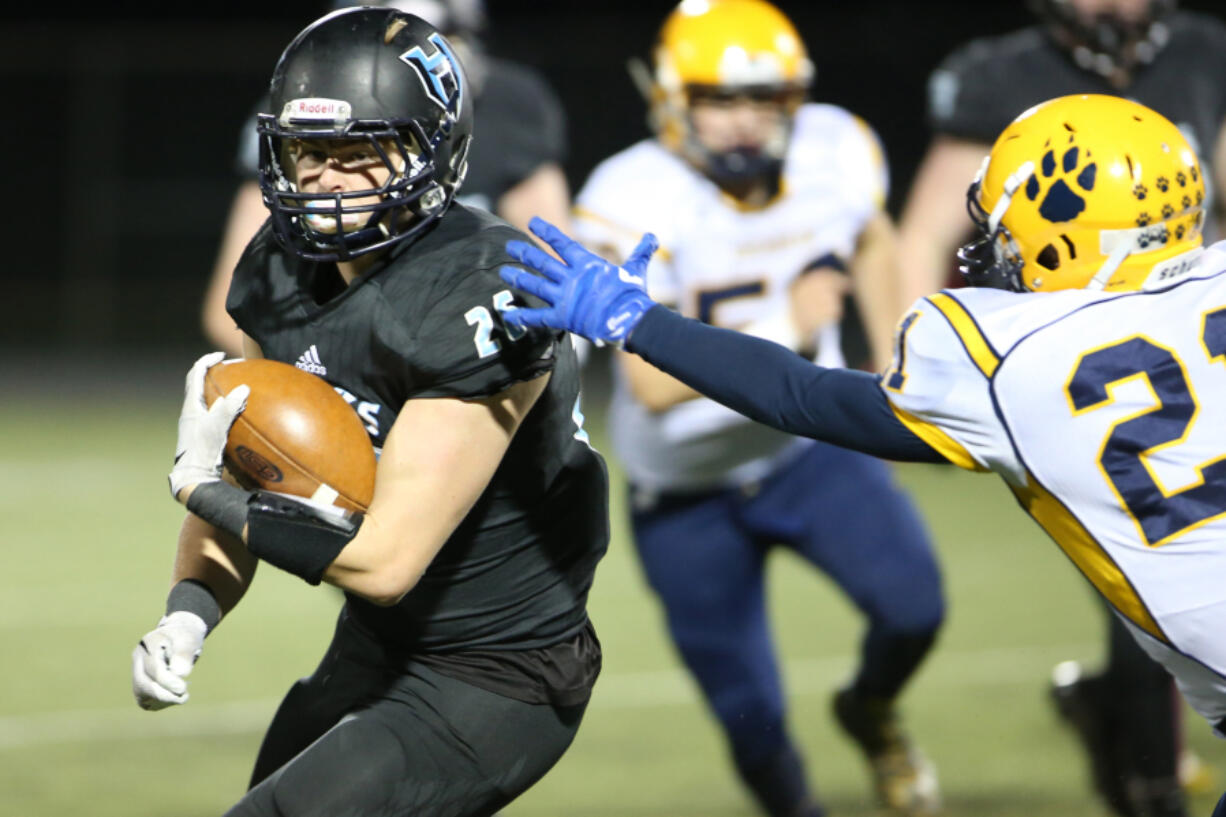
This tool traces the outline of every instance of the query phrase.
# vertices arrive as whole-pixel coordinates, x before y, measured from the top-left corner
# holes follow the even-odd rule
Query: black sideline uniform
[[[550,769],[573,739],[600,666],[600,647],[585,611],[595,567],[608,543],[607,478],[603,462],[576,424],[579,381],[576,358],[566,334],[535,329],[513,335],[501,321],[498,307],[524,303],[498,278],[507,240],[524,236],[489,214],[455,204],[422,235],[394,248],[345,288],[334,265],[309,263],[281,250],[266,223],[237,265],[226,308],[268,358],[296,364],[325,378],[356,408],[378,451],[405,400],[430,397],[481,398],[551,371],[550,382],[520,427],[491,482],[411,592],[394,607],[379,607],[348,594],[331,647],[314,675],[295,684],[281,705],[261,747],[249,793],[228,813],[232,817],[287,815],[452,817],[492,814]]]
[[[1079,68],[1068,51],[1056,44],[1040,24],[998,37],[975,39],[952,53],[933,74],[929,82],[928,119],[934,133],[991,145],[1010,122],[1030,107],[1055,97],[1080,93],[1122,95],[1155,110],[1177,125],[1196,151],[1203,167],[1210,167],[1216,142],[1226,117],[1226,25],[1218,18],[1190,12],[1175,12],[1165,19],[1171,38],[1152,63],[1136,67],[1130,86],[1117,90],[1102,76]],[[1219,193],[1209,190],[1208,211]],[[1207,222],[1207,243],[1212,240],[1211,218]]]

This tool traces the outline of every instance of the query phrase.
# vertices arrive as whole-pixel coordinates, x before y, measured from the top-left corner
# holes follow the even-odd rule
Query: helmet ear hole
[[[1059,252],[1053,244],[1049,244],[1038,253],[1035,261],[1041,266],[1049,270],[1055,270],[1059,267],[1061,262]]]

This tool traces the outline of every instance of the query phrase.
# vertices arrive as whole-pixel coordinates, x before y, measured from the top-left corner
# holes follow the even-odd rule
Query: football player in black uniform
[[[905,291],[900,294],[899,312],[947,283],[954,271],[948,262],[966,235],[964,178],[972,178],[997,135],[1022,111],[1047,99],[1071,93],[1102,93],[1128,97],[1157,110],[1180,127],[1204,166],[1214,169],[1215,188],[1226,184],[1226,68],[1226,25],[1216,17],[1175,9],[1175,0],[1030,0],[1042,22],[1007,35],[974,40],[954,50],[929,79],[928,116],[934,138],[920,166],[905,206],[901,225],[905,264],[909,264]],[[1221,195],[1213,197],[1219,213],[1223,212]]]
[[[446,36],[466,69],[474,111],[485,134],[497,134],[497,139],[477,139],[468,155],[468,172],[457,198],[463,204],[491,211],[523,231],[532,216],[539,215],[566,228],[571,195],[561,166],[567,151],[566,122],[563,107],[549,84],[528,66],[487,53],[483,44],[485,16],[482,0],[368,0],[360,5],[393,7],[427,20]],[[247,243],[268,217],[259,188],[259,149],[254,111],[242,128],[235,165],[239,179],[204,300],[201,317],[205,337],[218,348],[239,355],[242,335],[224,306],[233,270]],[[257,112],[269,109],[267,96],[256,105]],[[359,4],[352,2],[338,2],[336,8]]]
[[[953,271],[948,261],[967,236],[964,180],[973,177],[998,134],[1021,112],[1044,100],[1071,93],[1104,93],[1129,97],[1162,113],[1178,125],[1221,190],[1226,188],[1226,33],[1226,25],[1211,16],[1176,10],[1174,0],[1031,0],[1041,23],[1004,36],[974,40],[954,51],[932,75],[929,85],[929,123],[935,135],[913,183],[899,228],[905,277],[898,306],[900,314],[916,299],[945,286]],[[1177,701],[1168,674],[1144,654],[1113,614],[1109,616],[1109,659],[1101,675],[1085,676],[1076,663],[1066,662],[1055,669],[1053,691],[1061,712],[1074,725],[1089,754],[1095,787],[1120,817],[1179,817],[1186,812],[1183,794],[1176,780],[1178,745]],[[1221,213],[1222,195],[1207,191]],[[1205,227],[1209,241],[1217,230],[1211,220]]]
[[[230,817],[328,815],[488,815],[507,803],[549,770],[572,741],[600,666],[600,648],[586,614],[587,591],[608,539],[607,475],[580,426],[574,350],[564,334],[506,327],[499,312],[519,301],[498,277],[507,239],[523,235],[491,215],[456,204],[472,132],[472,101],[461,66],[447,40],[421,19],[389,9],[358,8],[334,12],[306,28],[283,53],[271,84],[272,113],[260,116],[261,188],[272,218],[251,242],[237,267],[227,303],[249,353],[295,364],[324,378],[356,408],[380,454],[374,497],[366,515],[348,520],[273,493],[248,493],[221,479],[221,446],[247,395],[242,385],[206,409],[201,397],[203,373],[222,353],[204,356],[189,373],[171,490],[192,512],[184,523],[166,615],[134,650],[134,690],[141,707],[157,709],[187,700],[185,680],[209,630],[240,599],[260,558],[314,583],[329,582],[347,594],[334,639],[315,675],[296,683],[280,706],[259,751],[250,790],[229,813]]]

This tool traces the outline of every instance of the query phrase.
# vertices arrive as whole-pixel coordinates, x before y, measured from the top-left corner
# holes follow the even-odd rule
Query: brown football
[[[207,405],[243,383],[251,387],[247,404],[229,432],[225,453],[226,466],[244,486],[310,498],[349,511],[365,512],[372,498],[375,475],[375,455],[363,424],[352,407],[323,379],[283,362],[261,359],[222,362],[210,368],[205,374],[204,397]]]

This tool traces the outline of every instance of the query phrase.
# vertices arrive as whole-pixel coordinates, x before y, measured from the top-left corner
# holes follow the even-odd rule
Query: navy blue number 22
[[[1080,359],[1066,388],[1076,414],[1104,407],[1113,401],[1107,389],[1118,383],[1144,375],[1158,400],[1158,406],[1116,422],[1102,447],[1099,462],[1127,512],[1133,517],[1147,545],[1156,547],[1191,528],[1226,513],[1226,456],[1199,465],[1200,483],[1168,495],[1159,487],[1143,458],[1153,451],[1179,443],[1186,437],[1198,408],[1183,366],[1172,351],[1140,335],[1086,354]],[[1226,357],[1226,307],[1205,314],[1201,339],[1210,361]]]

